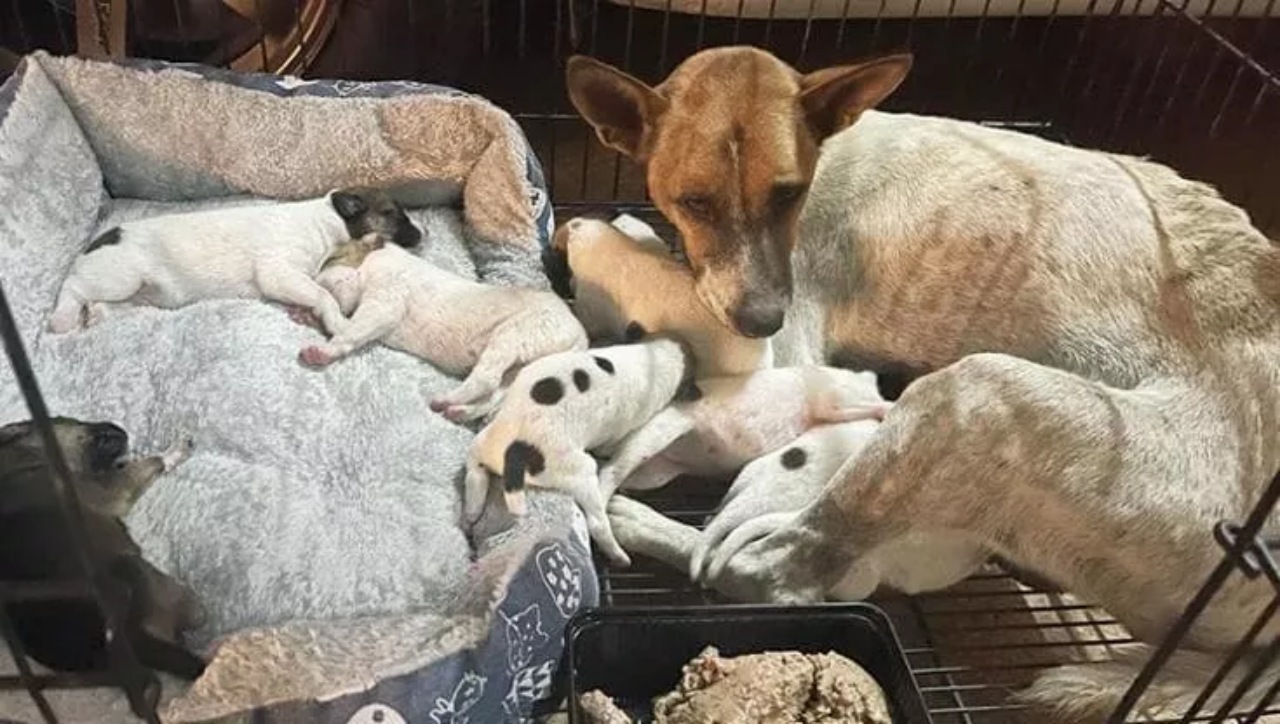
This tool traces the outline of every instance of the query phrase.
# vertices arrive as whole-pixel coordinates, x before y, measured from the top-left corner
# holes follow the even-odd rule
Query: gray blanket
[[[319,333],[292,323],[278,305],[244,300],[210,301],[174,311],[123,308],[89,330],[59,337],[45,332],[46,317],[69,264],[96,232],[129,218],[271,197],[299,198],[351,183],[391,183],[405,199],[452,202],[462,210],[436,206],[413,212],[427,230],[426,255],[446,267],[495,282],[545,285],[537,255],[552,223],[537,168],[511,118],[479,98],[410,85],[346,87],[153,65],[126,67],[35,55],[0,92],[0,275],[51,411],[88,420],[110,419],[127,429],[141,450],[157,450],[182,433],[194,437],[195,454],[142,498],[127,523],[150,561],[193,587],[211,615],[190,643],[218,654],[205,678],[169,709],[173,718],[205,718],[267,703],[328,696],[413,667],[483,638],[505,585],[537,539],[568,539],[579,518],[566,497],[541,495],[528,522],[487,519],[474,544],[459,523],[458,477],[472,433],[428,411],[426,400],[457,383],[418,359],[378,346],[317,372],[299,366],[296,352]],[[28,416],[6,364],[0,365],[0,424]],[[474,547],[494,562],[477,566]]]

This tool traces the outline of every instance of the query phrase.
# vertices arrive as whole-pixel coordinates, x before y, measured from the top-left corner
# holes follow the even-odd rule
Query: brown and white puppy
[[[688,268],[670,256],[664,245],[651,239],[637,240],[621,229],[647,227],[628,217],[620,217],[612,223],[586,218],[569,219],[554,234],[553,249],[564,257],[574,298],[573,311],[593,340],[632,341],[648,333],[672,333],[687,341],[696,355],[700,378],[746,374],[772,366],[772,353],[768,340],[744,338],[719,322],[698,299],[694,277]]]
[[[458,276],[398,246],[365,239],[341,245],[316,280],[335,296],[343,312],[351,314],[349,324],[325,343],[307,346],[299,354],[303,364],[322,367],[377,340],[423,359],[451,375],[466,375],[466,379],[455,389],[432,401],[431,408],[454,420],[475,420],[496,407],[504,381],[523,365],[552,353],[587,349],[587,336],[563,300],[550,291],[488,285]]]
[[[191,442],[186,439],[159,456],[128,459],[128,434],[111,423],[85,423],[67,418],[54,418],[54,432],[69,467],[84,526],[88,555],[108,586],[115,589],[127,603],[123,631],[143,665],[190,679],[200,676],[205,662],[182,647],[179,636],[182,631],[198,625],[204,614],[192,593],[184,585],[153,567],[142,556],[121,519],[158,476],[174,468],[190,454]],[[0,581],[43,582],[76,578],[81,572],[57,498],[47,456],[34,427],[29,421],[0,426]],[[105,669],[109,660],[105,624],[98,608],[87,598],[58,599],[6,603],[6,610],[25,649],[34,660],[57,671],[85,671]]]
[[[475,437],[468,456],[464,492],[464,512],[470,522],[478,519],[483,511],[491,474],[502,477],[506,506],[515,515],[525,514],[525,484],[568,491],[583,510],[591,536],[610,558],[622,564],[630,563],[610,531],[593,453],[610,449],[677,398],[690,399],[699,394],[693,380],[695,365],[687,345],[673,338],[654,337],[643,342],[550,355],[529,364],[518,373],[493,420]]]
[[[1170,628],[1222,556],[1212,530],[1221,518],[1242,520],[1280,466],[1280,251],[1215,190],[1148,161],[1058,145],[1027,135],[955,120],[868,110],[898,86],[911,62],[903,55],[803,75],[763,51],[738,47],[699,52],[654,88],[601,63],[575,58],[568,69],[572,100],[606,143],[647,164],[650,195],[686,236],[701,295],[717,315],[747,335],[777,331],[789,292],[794,298],[773,348],[780,364],[832,361],[882,372],[907,371],[917,376],[861,454],[845,463],[810,506],[758,538],[734,540],[738,550],[712,552],[748,597],[793,602],[819,599],[860,558],[907,535],[949,530],[1106,608],[1143,641],[1158,641]],[[1072,721],[1098,721],[1113,711],[1134,673],[1133,660],[1113,666],[1053,671],[1028,696]],[[1230,578],[1189,632],[1184,644],[1219,657],[1244,638],[1275,596],[1270,581]],[[1151,691],[1190,701],[1215,667],[1188,666],[1183,653]],[[1272,616],[1252,640],[1262,647],[1280,632],[1280,620]]]
[[[100,319],[104,304],[130,301],[174,309],[206,298],[261,298],[307,309],[317,315],[332,333],[346,324],[333,297],[312,279],[338,244],[372,234],[406,246],[417,245],[422,233],[387,192],[369,188],[347,188],[312,200],[250,205],[154,217],[125,223],[102,234],[77,258],[63,284],[50,321],[50,330],[59,334]]]

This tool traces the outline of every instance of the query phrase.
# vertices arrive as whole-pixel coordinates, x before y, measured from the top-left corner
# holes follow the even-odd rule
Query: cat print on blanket
[[[470,522],[479,519],[487,497],[490,474],[502,476],[506,507],[515,515],[525,514],[524,486],[528,484],[568,491],[584,511],[589,531],[605,553],[622,565],[630,562],[610,532],[600,492],[596,461],[590,452],[611,447],[676,399],[690,399],[700,394],[694,381],[695,367],[690,347],[675,338],[656,336],[641,343],[550,355],[526,365],[516,376],[493,419],[474,439],[468,458],[464,489],[464,511]]]
[[[400,206],[383,190],[354,187],[337,190],[316,199],[235,207],[160,216],[128,222],[99,235],[76,260],[58,295],[48,328],[54,333],[64,333],[100,322],[108,304],[132,302],[173,309],[206,299],[261,298],[311,310],[332,333],[344,329],[346,322],[334,297],[312,279],[323,262],[342,242],[373,235],[408,247],[418,244],[422,235]]]

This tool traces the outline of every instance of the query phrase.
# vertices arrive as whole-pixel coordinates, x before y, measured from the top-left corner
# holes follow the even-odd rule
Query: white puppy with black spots
[[[338,244],[373,234],[405,246],[417,245],[422,235],[401,207],[384,192],[367,188],[347,188],[311,200],[254,205],[161,216],[124,223],[98,236],[77,259],[61,288],[50,322],[51,332],[64,333],[101,319],[104,303],[136,302],[174,309],[201,300],[221,298],[262,298],[310,310],[333,332],[346,325],[337,301],[312,279]]]
[[[463,510],[472,523],[482,514],[491,474],[502,477],[506,507],[515,515],[525,514],[525,484],[568,491],[583,510],[591,535],[607,556],[624,565],[630,562],[610,531],[599,484],[597,463],[591,452],[607,450],[668,405],[673,399],[696,396],[691,353],[683,343],[671,338],[655,337],[639,343],[551,355],[526,365],[516,376],[494,418],[473,441],[467,461]]]
[[[348,326],[325,343],[307,346],[299,353],[302,363],[322,367],[375,341],[422,358],[452,376],[467,375],[461,385],[430,403],[432,409],[455,421],[476,419],[492,411],[501,397],[502,386],[509,373],[534,360],[559,352],[587,349],[587,335],[564,301],[550,291],[489,285],[465,279],[395,245],[370,244],[358,241],[342,246],[316,280],[333,293],[344,313],[351,314]]]
[[[703,395],[697,400],[672,404],[626,438],[620,445],[613,459],[600,471],[601,493],[606,502],[617,489],[645,490],[660,487],[681,474],[711,477],[734,473],[748,463],[783,446],[817,425],[882,418],[893,405],[880,396],[874,374],[824,366],[807,365],[763,370],[747,375],[701,379],[697,384]]]
[[[749,549],[769,534],[793,524],[796,517],[816,499],[841,466],[861,452],[879,428],[878,421],[868,420],[816,427],[800,436],[790,444],[743,467],[704,532],[666,517],[640,502],[623,496],[614,496],[607,506],[611,527],[626,551],[647,555],[690,573],[691,578],[732,596],[742,594],[743,584],[735,577],[734,554]],[[971,537],[947,531],[912,531],[851,562],[837,584],[827,594],[837,601],[862,601],[878,589],[887,588],[908,594],[944,588],[968,577],[986,561],[990,553]]]

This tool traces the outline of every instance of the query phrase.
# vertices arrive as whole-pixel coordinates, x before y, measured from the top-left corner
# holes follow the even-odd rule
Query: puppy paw
[[[322,348],[318,346],[312,345],[302,349],[299,354],[299,360],[303,365],[311,367],[325,367],[333,361],[333,356]]]
[[[429,407],[432,412],[444,414],[450,407],[452,404],[447,401],[440,399],[432,399],[429,403]]]
[[[287,314],[292,321],[298,324],[318,329],[321,329],[321,322],[318,316],[310,309],[298,306],[290,305],[286,307]]]
[[[106,315],[106,309],[104,304],[97,303],[86,306],[84,314],[84,327],[87,328],[97,325],[105,319]]]

